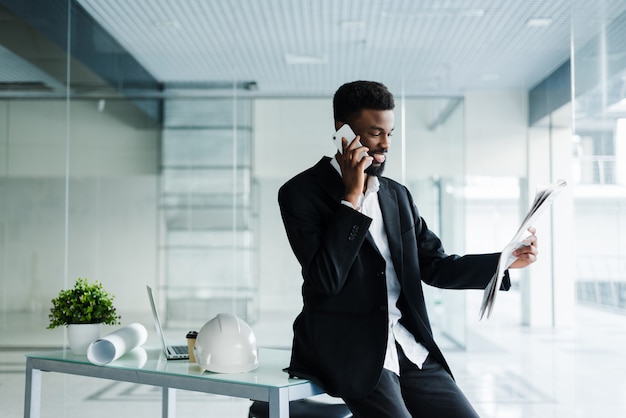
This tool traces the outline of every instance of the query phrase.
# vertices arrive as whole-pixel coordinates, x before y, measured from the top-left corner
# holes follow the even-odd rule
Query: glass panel
[[[230,98],[222,98],[219,97],[210,99],[190,99],[180,98],[167,100],[164,104],[165,113],[167,116],[164,122],[165,128],[181,128],[198,127],[223,129],[232,130],[233,126],[242,127],[246,127],[251,125],[251,111],[246,100],[238,100]],[[193,90],[189,90],[176,89],[177,94],[193,94]]]
[[[203,168],[196,168],[192,166],[187,168],[183,167],[179,168],[164,168],[162,171],[163,176],[162,181],[162,193],[172,201],[174,194],[182,199],[182,196],[192,196],[197,204],[204,199],[207,204],[211,204],[210,199],[214,195],[218,200],[220,196],[230,196],[232,201],[232,195],[236,194],[242,202],[249,200],[242,197],[241,194],[246,193],[246,197],[250,197],[246,192],[250,190],[251,172],[250,168],[240,168],[233,170],[230,168],[224,169],[219,167]],[[240,192],[234,194],[234,189]],[[181,144],[181,146],[186,146],[186,144]]]
[[[463,101],[458,98],[442,99],[413,99],[404,101],[406,120],[406,137],[412,140],[406,144],[406,151],[403,157],[406,167],[406,183],[414,197],[417,206],[428,225],[441,239],[447,252],[463,254],[465,246],[464,239],[465,222],[463,186],[465,173],[464,160],[464,138]],[[462,347],[466,346],[465,292],[437,289],[425,285],[425,294],[434,331],[443,334],[449,344]]]
[[[626,46],[623,39],[626,32],[626,4],[590,8],[590,4],[582,1],[575,1],[576,23],[573,28],[574,61],[574,88],[576,95],[574,103],[574,133],[573,152],[576,202],[575,211],[577,230],[575,237],[579,245],[574,245],[577,277],[576,295],[579,303],[626,313],[626,243],[623,238],[626,234]],[[594,29],[594,37],[584,36],[591,25]]]
[[[1,328],[10,332],[17,326],[30,326],[34,329],[46,329],[51,298],[67,285],[67,207],[66,202],[69,186],[67,182],[69,130],[66,121],[70,111],[65,100],[66,92],[67,55],[63,50],[35,30],[11,10],[0,5],[0,19],[3,23],[0,40],[0,80],[2,84],[0,102],[0,290]],[[61,346],[64,342],[64,329],[58,329],[51,332],[43,344]],[[44,24],[50,20],[45,15],[51,10],[45,7],[32,13],[33,18]],[[3,343],[19,346],[25,342],[2,338]],[[64,19],[59,19],[62,37],[67,31]],[[25,312],[33,323],[24,323]],[[36,346],[43,341],[32,341]],[[60,6],[50,5],[52,9]],[[47,60],[40,59],[45,55]]]
[[[160,145],[160,130],[156,121],[152,121],[133,102],[123,99],[75,100],[71,102],[69,124],[71,129],[68,210],[69,214],[68,277],[72,281],[79,276],[102,282],[106,290],[115,295],[115,303],[124,321],[128,320],[132,307],[137,305],[138,295],[145,295],[145,284],[152,284],[157,274],[157,254],[156,250],[157,234],[157,213],[158,167],[156,163]]]
[[[3,311],[26,309],[39,313],[45,323],[52,296],[81,276],[100,281],[115,297],[115,304],[126,323],[134,314],[147,311],[145,284],[155,286],[160,303],[174,310],[173,300],[188,297],[206,304],[209,293],[219,293],[221,304],[226,286],[230,300],[241,300],[235,309],[246,319],[255,319],[255,224],[255,185],[251,165],[252,153],[251,102],[225,90],[226,97],[199,98],[193,85],[166,89],[76,2],[61,0],[31,2],[12,11],[0,6],[0,15],[5,31],[0,32],[0,80],[3,84],[0,101],[0,297]],[[196,319],[207,320],[208,311],[197,310]]]
[[[116,297],[116,304],[123,314],[147,310],[141,303],[145,283],[155,284],[163,304],[184,282],[185,273],[212,278],[198,284],[196,296],[217,277],[229,277],[224,280],[246,300],[257,289],[258,191],[253,165],[253,105],[247,98],[229,97],[198,98],[193,87],[162,85],[74,1],[50,0],[23,8],[26,15],[11,21],[12,12],[0,8],[4,22],[21,26],[3,42],[15,42],[21,36],[22,50],[2,46],[0,54],[3,63],[14,62],[20,76],[10,80],[19,91],[5,91],[0,103],[0,249],[2,301],[6,309],[22,309],[24,300],[44,317],[52,296],[80,276],[101,281]],[[463,252],[463,122],[463,106],[459,98],[406,100],[406,138],[420,138],[404,145],[404,166],[400,172],[390,174],[410,186],[432,228],[441,235],[449,252]],[[304,130],[320,139],[319,124],[292,122],[299,117],[309,120],[319,110],[306,107],[307,113],[296,107],[289,116],[270,120],[273,144],[256,152],[280,155],[286,142]],[[445,303],[445,292],[431,298],[441,309],[463,310],[463,300]],[[275,192],[282,179],[273,178],[266,193],[269,208],[276,209]],[[269,288],[282,296],[284,281],[272,278]],[[291,170],[290,162],[279,156],[281,173]],[[328,115],[328,102],[324,98],[319,114]],[[462,332],[449,330],[456,340],[463,341]],[[224,269],[228,259],[237,261],[229,272]],[[213,277],[210,270],[214,265],[219,270]],[[290,289],[299,298],[295,283]],[[281,130],[289,122],[293,129]]]
[[[160,199],[161,220],[163,224],[161,254],[165,266],[162,280],[166,304],[166,320],[189,324],[191,320],[200,324],[220,312],[232,312],[250,323],[256,319],[256,278],[255,218],[253,212],[252,151],[251,105],[249,100],[216,98],[208,99],[176,99],[165,99]]]
[[[163,132],[163,166],[168,167],[193,166],[198,167],[231,167],[234,159],[239,160],[239,164],[250,167],[251,139],[249,129],[240,129],[236,130],[220,128],[207,128],[201,129],[193,125],[191,127],[175,129],[166,127]],[[235,147],[233,145],[233,135],[237,135]],[[201,119],[200,123],[207,123]]]

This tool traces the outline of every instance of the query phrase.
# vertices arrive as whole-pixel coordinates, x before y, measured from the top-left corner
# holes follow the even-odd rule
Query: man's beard
[[[374,164],[370,165],[364,172],[369,175],[372,175],[377,177],[381,177],[383,173],[386,161],[383,161],[380,165],[376,166],[374,166]]]

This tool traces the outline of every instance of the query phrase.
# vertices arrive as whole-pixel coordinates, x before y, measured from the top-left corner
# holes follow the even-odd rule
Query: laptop
[[[165,339],[153,294],[152,288],[148,285],[146,286],[155,322],[156,331],[161,342],[165,357],[169,360],[180,360],[189,359],[188,346],[186,345],[167,345]]]

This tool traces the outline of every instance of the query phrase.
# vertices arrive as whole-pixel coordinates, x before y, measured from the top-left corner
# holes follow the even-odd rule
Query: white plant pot
[[[100,323],[94,324],[72,324],[68,325],[68,334],[70,349],[73,354],[78,355],[86,355],[88,347],[92,342],[100,337]]]

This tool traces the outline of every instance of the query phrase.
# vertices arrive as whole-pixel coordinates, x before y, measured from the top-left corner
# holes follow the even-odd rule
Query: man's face
[[[386,158],[386,154],[390,146],[391,138],[394,128],[394,114],[392,110],[383,110],[363,109],[358,117],[350,124],[354,132],[360,136],[360,141],[362,145],[369,148],[368,154],[374,158],[372,164],[366,169],[366,173],[372,175],[380,176],[383,172]]]

